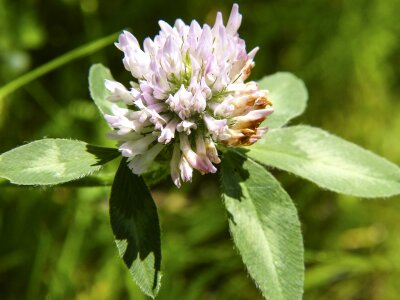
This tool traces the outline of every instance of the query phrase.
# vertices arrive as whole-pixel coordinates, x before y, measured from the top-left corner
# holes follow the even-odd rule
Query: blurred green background
[[[292,72],[304,80],[309,90],[310,98],[306,113],[293,122],[318,126],[354,142],[400,165],[400,24],[399,20],[400,0],[312,0],[304,1],[284,0],[238,1],[244,18],[240,32],[249,50],[260,45],[252,80],[280,70]],[[114,246],[108,218],[108,203],[109,187],[95,188],[32,188],[0,187],[0,299],[146,299],[131,280]],[[292,197],[299,211],[306,250],[306,271],[305,299],[400,300],[400,198],[364,200],[323,191],[310,183],[275,170],[275,174]],[[128,27],[139,40],[158,33],[157,21],[162,18],[171,24],[178,16],[188,23],[193,19],[212,24],[219,9],[227,19],[233,2],[208,0],[182,1],[18,0],[0,0],[0,86],[81,45]],[[228,234],[227,217],[219,196],[217,176],[196,176],[193,183],[179,190],[172,188],[169,179],[157,185],[153,194],[159,208],[163,235],[163,284],[158,299],[262,299],[246,272]],[[95,144],[113,146],[104,136],[108,129],[88,96],[87,77],[90,64],[100,62],[109,66],[117,79],[128,83],[129,77],[121,63],[122,53],[110,44],[102,50],[70,63],[28,84],[0,100],[0,153],[42,137],[71,137]],[[113,174],[117,162],[105,168],[104,174]]]

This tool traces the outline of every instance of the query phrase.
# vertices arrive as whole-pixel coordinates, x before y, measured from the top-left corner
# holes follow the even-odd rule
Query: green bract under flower
[[[172,145],[172,158],[170,164],[171,176],[176,186],[180,187],[182,181],[191,181],[193,168],[204,174],[217,172],[214,164],[220,163],[215,143],[221,143],[227,146],[244,146],[253,144],[267,131],[267,127],[258,127],[261,123],[273,110],[267,98],[267,91],[259,89],[256,82],[244,82],[249,76],[254,65],[253,59],[258,47],[247,53],[244,40],[240,39],[237,31],[241,23],[241,16],[238,11],[238,5],[234,4],[227,25],[223,24],[222,14],[218,13],[213,28],[205,24],[202,28],[195,20],[188,26],[179,18],[172,27],[163,21],[158,22],[162,30],[153,40],[149,38],[145,39],[142,50],[137,40],[131,33],[124,31],[116,44],[117,48],[124,52],[123,66],[135,77],[129,90],[120,83],[113,81],[106,81],[106,87],[111,93],[109,100],[113,102],[122,101],[126,103],[128,108],[122,108],[113,104],[113,115],[105,115],[106,120],[115,131],[109,136],[120,143],[119,149],[124,157],[128,158],[129,166],[135,174],[143,173],[162,150],[168,145]]]

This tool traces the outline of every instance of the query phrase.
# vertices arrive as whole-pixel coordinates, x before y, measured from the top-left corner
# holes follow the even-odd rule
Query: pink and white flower
[[[163,21],[159,22],[161,30],[153,40],[146,38],[141,48],[136,38],[129,31],[124,31],[115,46],[124,53],[123,64],[134,78],[129,90],[119,82],[107,80],[104,84],[110,93],[109,101],[114,102],[112,115],[105,115],[106,120],[115,131],[109,136],[119,142],[119,149],[123,156],[127,157],[129,166],[136,175],[146,171],[158,154],[165,150],[171,152],[170,170],[172,179],[175,185],[181,187],[181,181],[191,181],[194,168],[202,174],[217,172],[215,165],[220,163],[217,148],[218,143],[227,146],[245,146],[253,144],[267,131],[267,127],[258,127],[273,110],[265,90],[260,90],[256,82],[245,82],[254,66],[254,57],[259,47],[247,53],[245,43],[238,35],[242,17],[238,10],[238,5],[234,3],[227,25],[223,23],[222,13],[218,12],[214,26],[205,25],[201,27],[195,20],[188,25],[178,18],[173,27]],[[119,106],[115,102],[125,103],[125,109]]]

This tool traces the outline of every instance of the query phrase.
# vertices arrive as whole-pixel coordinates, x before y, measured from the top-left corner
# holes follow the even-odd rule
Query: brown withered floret
[[[261,136],[266,129],[264,128],[259,128],[260,124],[267,118],[264,116],[257,119],[242,121],[234,123],[231,127],[231,132],[232,134],[230,138],[221,142],[227,146],[247,146],[251,145],[261,138]],[[272,102],[268,100],[266,96],[256,97],[250,96],[246,104],[248,105],[248,111],[264,109],[268,106],[272,106]]]

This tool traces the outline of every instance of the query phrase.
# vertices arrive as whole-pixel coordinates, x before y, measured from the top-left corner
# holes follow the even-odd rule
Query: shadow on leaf
[[[229,150],[226,152],[224,154],[222,166],[222,186],[224,194],[229,197],[238,201],[240,201],[244,197],[242,189],[240,182],[244,182],[249,178],[249,174],[248,170],[244,169],[243,166],[247,158],[245,154],[247,150],[242,148],[238,148],[234,150]],[[236,225],[233,214],[228,210],[227,211],[228,217],[231,222]]]
[[[120,254],[136,282],[145,293],[153,297],[156,295],[160,284],[161,249],[160,240],[160,230],[157,209],[149,191],[142,177],[133,174],[127,165],[126,159],[123,158],[116,174],[112,188],[110,202],[110,219],[112,228]]]
[[[120,152],[116,149],[112,148],[101,147],[88,144],[86,146],[86,151],[91,154],[95,156],[97,160],[97,164],[93,164],[94,166],[99,165],[103,165],[112,160],[120,156]]]
[[[243,168],[243,165],[247,158],[246,159],[245,152],[248,150],[241,148],[233,150],[229,150],[226,152],[224,154],[222,166],[222,183],[225,194],[231,197],[240,201],[243,196],[242,189],[239,183],[244,181],[249,178],[249,172]]]

